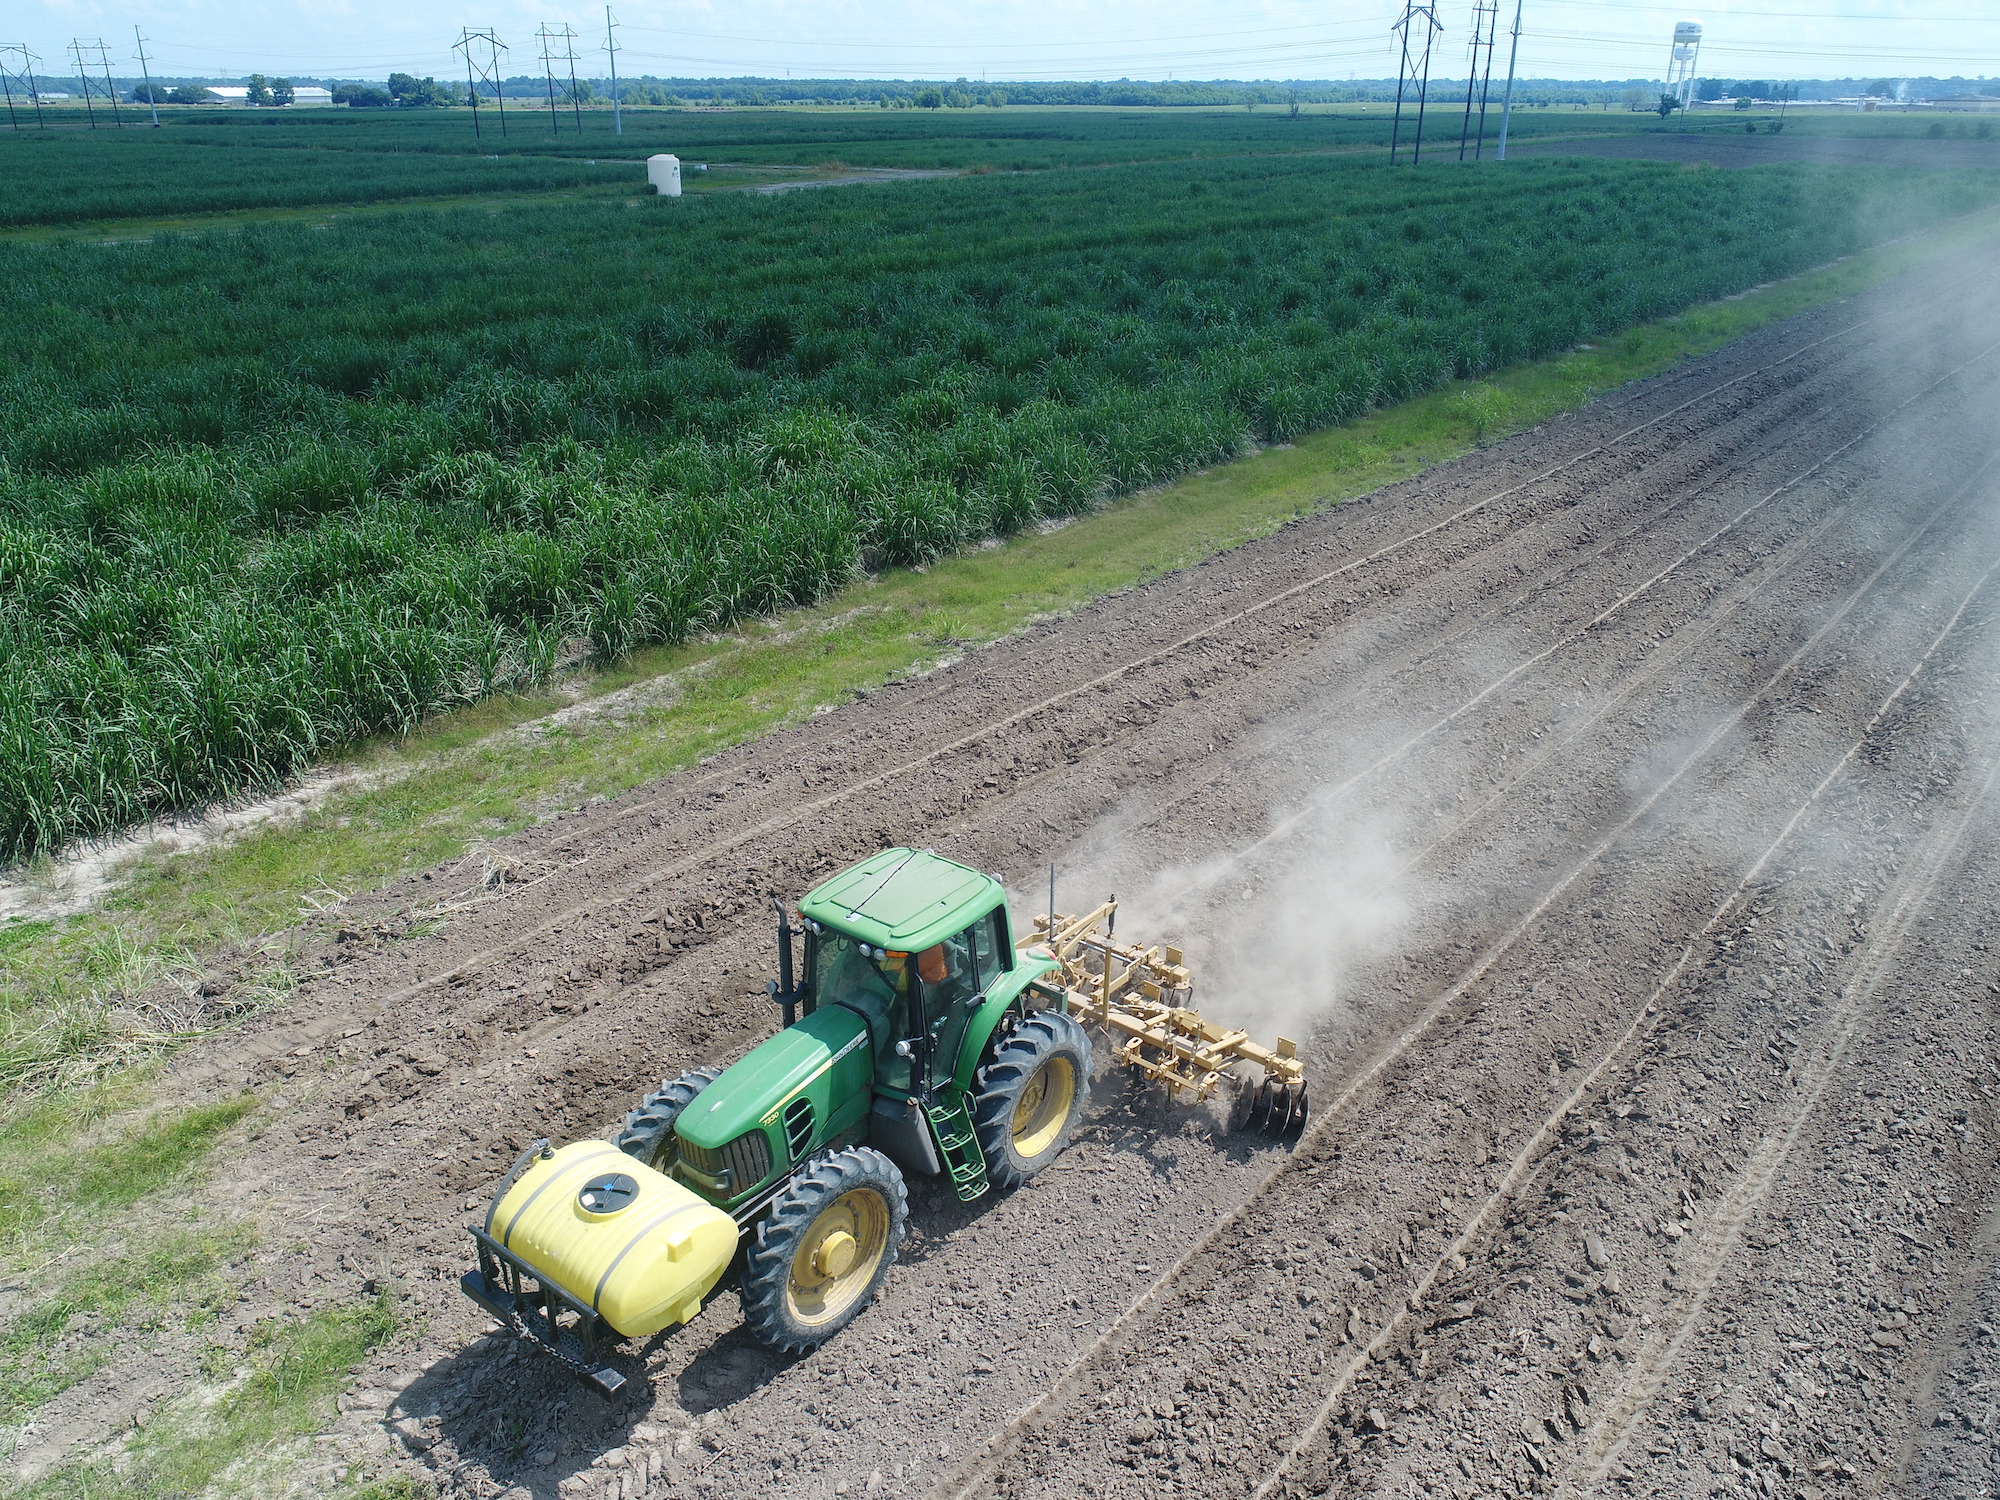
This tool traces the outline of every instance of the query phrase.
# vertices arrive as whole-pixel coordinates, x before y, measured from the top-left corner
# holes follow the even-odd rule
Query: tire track
[[[982,1454],[933,1490],[936,1495],[968,1500],[998,1477],[1009,1442],[1032,1426],[1041,1413],[1069,1397],[1097,1362],[1107,1356],[1137,1324],[1170,1298],[1177,1284],[1201,1257],[1217,1246],[1229,1232],[1262,1212],[1270,1195],[1292,1174],[1308,1147],[1330,1136],[1346,1110],[1506,956],[1585,873],[1599,863],[1654,807],[1824,641],[1928,531],[1957,505],[1992,465],[1990,458],[1975,477],[1931,511],[1819,627],[1700,741],[1620,822],[1604,834],[1522,915],[1318,1112],[1292,1155],[1281,1160],[1237,1210],[1216,1223],[1174,1263],[1039,1396],[989,1439]],[[1261,1500],[1319,1431],[1356,1372],[1389,1340],[1414,1302],[1418,1304],[1471,1235],[1519,1187],[1548,1133],[1638,1032],[1653,999],[1635,1014],[1626,1032],[1509,1165],[1508,1171],[1451,1249],[1437,1258],[1402,1304],[1404,1311],[1380,1330],[1346,1368],[1307,1429],[1255,1495]],[[1654,1001],[1684,969],[1701,940],[1741,894],[1741,883],[1707,923],[1688,939],[1682,957],[1654,992]],[[1809,809],[1810,801],[1798,810],[1756,868],[1761,868]],[[1943,380],[1898,407],[1904,409]]]
[[[1592,1433],[1584,1464],[1587,1484],[1602,1481],[1648,1413],[1668,1373],[1679,1360],[1752,1216],[1759,1210],[1845,1058],[1859,1026],[1914,923],[1955,858],[1966,833],[2000,783],[2000,760],[1990,760],[1980,788],[1945,825],[1933,832],[1923,858],[1904,870],[1887,920],[1877,925],[1829,1020],[1830,1035],[1807,1073],[1807,1084],[1790,1119],[1766,1135],[1710,1217],[1696,1259],[1691,1291],[1683,1300],[1672,1328],[1650,1339],[1629,1370],[1620,1395]],[[1819,802],[1961,622],[1968,608],[2000,570],[1999,558],[1981,576],[1924,653],[1870,720],[1866,733],[1816,787],[1811,802]]]
[[[1779,498],[1802,485],[1832,463],[1878,433],[1892,418],[1999,349],[1997,341],[1817,460],[1810,467],[1759,497],[1640,583],[1601,608],[1581,626],[1517,663],[1478,692],[1348,776],[1321,789],[1308,803],[1279,821],[1266,835],[1237,853],[1238,862],[1281,842],[1310,820],[1317,818],[1376,776],[1490,701],[1535,668],[1592,639],[1622,613]],[[1161,803],[1152,817],[1161,818],[1209,788],[1202,786]],[[1531,589],[1508,601],[1508,606],[1532,596]],[[1613,544],[1609,542],[1589,559],[1595,561]],[[1426,658],[1411,664],[1412,673],[1424,665]]]
[[[1126,661],[909,758],[745,826],[739,826],[631,880],[593,894],[442,969],[380,997],[376,1004],[382,1011],[406,1006],[421,996],[470,977],[500,957],[528,949],[571,923],[630,900],[749,844],[824,813],[853,798],[903,780],[919,770],[1014,729],[1036,717],[1110,687],[1132,674],[1163,664],[1291,600],[1402,553],[1517,494],[1521,494],[1758,377],[1784,367],[1829,344],[1881,322],[1890,315],[1879,314],[1820,337],[1780,357],[1706,389],[1672,407],[1510,485],[1491,492],[1436,521],[1213,620],[1161,647]],[[741,772],[732,766],[675,788],[672,793],[619,811],[613,824],[596,823],[560,838],[604,835],[613,828],[676,803],[703,786]],[[554,838],[541,847],[559,846]]]

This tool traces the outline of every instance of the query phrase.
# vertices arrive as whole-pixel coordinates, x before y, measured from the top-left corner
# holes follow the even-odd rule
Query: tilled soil
[[[1524,140],[1510,144],[1510,152],[1522,155],[1560,155],[1705,164],[1735,168],[1795,161],[1839,166],[1923,169],[2000,169],[2000,140],[1969,137],[1977,122],[1958,118],[1939,122],[1952,135],[1937,139],[1914,136],[1822,136],[1793,131],[1773,133],[1768,117],[1745,121],[1756,126],[1754,133],[1721,119],[1707,129],[1690,131],[1650,131],[1631,136],[1570,141]]]
[[[1482,452],[507,842],[492,886],[443,869],[345,904],[317,942],[315,974],[286,1008],[183,1062],[186,1094],[261,1086],[275,1118],[209,1190],[310,1232],[271,1238],[265,1286],[239,1317],[358,1298],[365,1280],[394,1278],[419,1327],[347,1400],[327,1457],[422,1473],[450,1494],[898,1495],[1751,1494],[1989,1494],[2000,1399],[1996,1063],[1994,632],[2000,556],[2000,287],[1977,258],[1776,328]],[[783,1362],[748,1343],[725,1297],[690,1328],[629,1351],[627,1392],[606,1401],[519,1345],[457,1295],[471,1210],[529,1139],[606,1133],[644,1088],[769,1034],[770,902],[889,842],[925,844],[999,873],[1037,910],[1051,860],[1077,906],[1119,890],[1122,928],[1184,938],[1209,1010],[1306,1043],[1316,1114],[1291,1151],[1102,1075],[1076,1146],[1029,1188],[969,1205],[913,1182],[913,1236],[879,1303],[817,1355]],[[121,1424],[127,1407],[172,1384],[190,1356],[158,1344],[58,1400],[23,1454],[31,1467]]]

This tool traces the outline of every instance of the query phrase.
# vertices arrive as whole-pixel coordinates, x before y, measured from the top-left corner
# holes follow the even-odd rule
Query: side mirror
[[[893,1050],[897,1056],[906,1060],[913,1060],[915,1053],[915,1049],[912,1042],[907,1039],[896,1041]]]

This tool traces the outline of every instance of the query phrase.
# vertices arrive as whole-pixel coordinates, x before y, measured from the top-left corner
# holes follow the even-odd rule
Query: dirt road
[[[255,1083],[283,1096],[272,1123],[211,1189],[314,1230],[272,1246],[267,1292],[240,1315],[356,1297],[365,1278],[396,1277],[423,1322],[347,1403],[328,1456],[385,1454],[456,1495],[1125,1495],[1991,1493],[2000,1287],[1993,1279],[1996,1057],[1994,612],[2000,600],[2000,287],[1977,258],[1782,326],[1481,453],[509,842],[513,880],[442,870],[344,906],[289,1008],[181,1066],[189,1096]],[[456,1291],[468,1211],[526,1140],[605,1132],[652,1081],[767,1035],[768,901],[888,842],[929,844],[1036,891],[1052,858],[1078,897],[1120,893],[1129,922],[1183,933],[1212,1010],[1309,1037],[1316,1119],[1290,1154],[1104,1077],[1077,1147],[1036,1185],[970,1206],[914,1184],[914,1236],[881,1301],[844,1337],[796,1364],[756,1350],[721,1301],[692,1328],[633,1352],[627,1396],[607,1402],[500,1335]],[[46,1415],[30,1464],[186,1373],[158,1348],[77,1388]]]

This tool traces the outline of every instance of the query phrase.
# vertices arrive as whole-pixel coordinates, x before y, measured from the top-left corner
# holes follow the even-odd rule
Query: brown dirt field
[[[1758,115],[1755,135],[1725,118],[1707,121],[1707,128],[1695,131],[1661,131],[1611,139],[1510,143],[1510,154],[1580,156],[1706,164],[1734,168],[1795,161],[1840,166],[1927,169],[2000,169],[2000,140],[1877,136],[1818,136],[1801,133],[1796,125],[1783,133],[1771,134],[1769,117]],[[1968,121],[1957,117],[1941,122],[1952,132],[1967,128]]]
[[[254,1084],[284,1100],[204,1192],[302,1228],[270,1241],[264,1289],[240,1315],[356,1298],[365,1278],[395,1277],[420,1320],[346,1398],[328,1450],[471,1496],[1098,1496],[1991,1494],[2000,1371],[1996,1085],[1995,647],[2000,591],[2000,302],[1989,251],[1791,322],[1479,453],[507,842],[533,879],[488,892],[442,870],[350,902],[311,936],[314,975],[286,1008],[184,1057],[175,1084],[188,1099]],[[1128,930],[1182,935],[1212,1012],[1307,1038],[1316,1115],[1292,1151],[1103,1075],[1071,1152],[1029,1188],[962,1206],[935,1183],[912,1182],[912,1238],[879,1303],[821,1352],[784,1362],[750,1344],[725,1297],[688,1329],[629,1351],[627,1392],[604,1400],[504,1334],[457,1293],[472,1209],[527,1140],[606,1133],[660,1076],[737,1054],[768,1032],[769,904],[886,843],[921,843],[1001,874],[1033,910],[1049,860],[1078,899],[1119,891]],[[21,1456],[42,1464],[188,1373],[155,1347],[60,1397]]]

